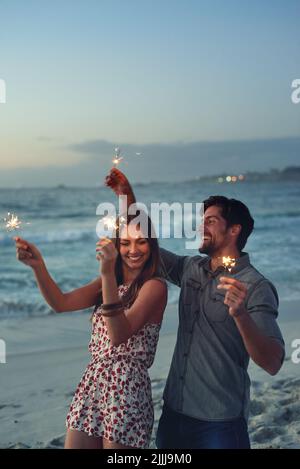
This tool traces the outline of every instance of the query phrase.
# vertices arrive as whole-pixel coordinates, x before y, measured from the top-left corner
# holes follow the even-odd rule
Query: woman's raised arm
[[[43,258],[40,252],[35,245],[19,237],[15,238],[16,246],[16,256],[18,260],[32,268],[39,288],[46,301],[53,310],[58,313],[72,311],[76,311],[94,306],[96,304],[102,283],[100,276],[90,283],[84,286],[67,293],[63,293],[59,287],[50,275],[47,269]]]

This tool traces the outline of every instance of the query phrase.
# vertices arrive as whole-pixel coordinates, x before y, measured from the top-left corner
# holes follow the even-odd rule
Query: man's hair
[[[241,225],[241,230],[237,240],[237,247],[241,252],[246,244],[246,243],[249,236],[253,230],[254,226],[254,221],[247,206],[239,200],[233,199],[229,199],[224,196],[220,196],[211,196],[207,199],[203,201],[204,205],[204,213],[208,207],[215,206],[220,207],[222,217],[226,220],[227,228],[231,227],[233,225],[237,224]]]

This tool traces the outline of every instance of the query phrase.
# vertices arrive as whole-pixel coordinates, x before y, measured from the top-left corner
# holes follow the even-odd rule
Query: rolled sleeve
[[[247,309],[251,316],[251,317],[258,327],[266,336],[276,338],[284,345],[284,341],[276,319],[278,316],[278,304],[279,306],[278,295],[276,289],[268,280],[264,279],[258,283],[250,294],[247,303]]]

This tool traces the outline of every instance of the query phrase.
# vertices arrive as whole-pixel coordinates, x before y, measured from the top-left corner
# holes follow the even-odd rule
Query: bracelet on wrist
[[[109,311],[113,310],[118,309],[124,305],[121,304],[123,303],[119,301],[115,303],[111,303],[101,304],[101,309],[104,311]]]
[[[124,310],[123,307],[122,308],[114,309],[115,310],[101,312],[101,315],[104,317],[114,317],[119,315],[123,313]]]

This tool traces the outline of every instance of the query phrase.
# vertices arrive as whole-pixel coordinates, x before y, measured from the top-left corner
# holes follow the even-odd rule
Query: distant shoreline
[[[277,169],[272,169],[266,172],[260,172],[248,171],[230,175],[223,173],[213,175],[201,176],[186,180],[176,181],[177,184],[194,183],[200,182],[211,183],[225,183],[223,184],[232,183],[241,184],[263,182],[300,182],[300,166],[290,166],[281,170]],[[50,186],[35,186],[13,187],[0,187],[0,191],[3,190],[38,190],[42,189],[47,190],[72,190],[101,189],[106,187],[105,185],[85,186],[69,186],[63,183]],[[140,187],[164,184],[174,185],[174,181],[163,181],[141,182],[133,182],[134,187]],[[236,178],[236,180],[226,181],[227,177]],[[242,175],[242,179],[238,178]]]

